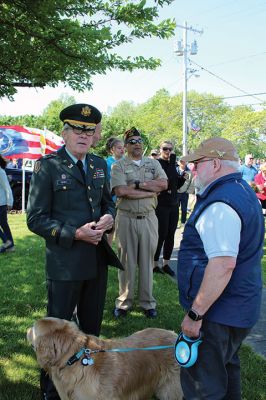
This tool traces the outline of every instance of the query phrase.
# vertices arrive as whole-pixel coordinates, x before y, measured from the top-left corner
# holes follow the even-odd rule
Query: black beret
[[[59,117],[64,123],[68,123],[72,125],[85,126],[90,126],[94,127],[96,125],[101,121],[102,115],[100,111],[95,107],[91,105],[87,104],[74,104],[63,109],[60,113]]]
[[[138,136],[140,137],[141,135],[139,131],[134,127],[131,128],[124,133],[124,140],[127,141],[130,137],[134,136]]]

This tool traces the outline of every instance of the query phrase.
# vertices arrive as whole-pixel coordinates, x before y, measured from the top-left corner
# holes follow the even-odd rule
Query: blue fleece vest
[[[197,196],[197,202],[194,210],[186,224],[178,256],[178,283],[180,303],[186,310],[190,308],[198,292],[208,260],[203,244],[197,231],[195,225],[200,215],[206,207],[215,202],[222,202],[227,204],[235,210],[239,216],[242,224],[239,249],[235,268],[227,286],[221,295],[203,317],[210,321],[236,327],[248,328],[253,326],[259,318],[262,288],[261,265],[261,260],[263,252],[264,232],[264,220],[259,202],[254,192],[242,178],[240,173],[233,173],[218,179],[210,184],[202,194]]]

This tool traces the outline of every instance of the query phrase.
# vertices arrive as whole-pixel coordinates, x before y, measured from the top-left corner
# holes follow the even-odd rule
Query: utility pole
[[[183,155],[187,155],[187,135],[188,131],[187,114],[187,94],[188,66],[187,68],[188,60],[188,53],[190,52],[191,56],[197,54],[197,43],[195,39],[189,46],[187,40],[187,32],[190,31],[196,33],[202,34],[204,30],[198,30],[193,28],[192,26],[188,27],[186,20],[183,25],[176,25],[183,29],[183,39],[177,42],[177,48],[175,51],[176,54],[183,57],[183,126],[182,147],[182,151]]]

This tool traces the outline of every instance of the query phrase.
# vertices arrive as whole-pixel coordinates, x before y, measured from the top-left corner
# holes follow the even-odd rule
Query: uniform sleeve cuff
[[[61,230],[60,235],[58,239],[58,242],[59,246],[66,248],[70,248],[72,247],[75,236],[76,228],[72,226],[68,225],[64,225]]]

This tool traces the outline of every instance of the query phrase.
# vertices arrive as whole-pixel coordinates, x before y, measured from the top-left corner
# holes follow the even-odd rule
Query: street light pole
[[[188,76],[187,78],[188,70],[188,53],[190,50],[190,54],[193,55],[197,54],[197,44],[195,40],[189,47],[187,40],[187,32],[190,31],[197,33],[203,33],[203,30],[198,30],[187,26],[187,22],[185,20],[184,25],[176,25],[183,29],[183,39],[177,42],[177,48],[175,51],[176,54],[183,57],[183,118],[182,141],[182,149],[183,155],[187,155],[187,135],[188,131],[187,114],[187,84]]]
[[[187,24],[186,20],[184,24],[183,35],[183,128],[182,143],[183,155],[187,155]]]

